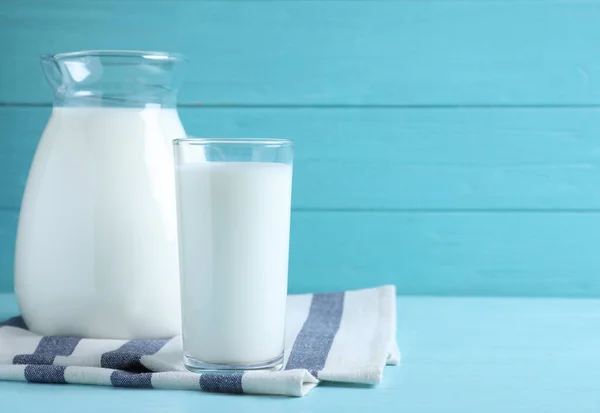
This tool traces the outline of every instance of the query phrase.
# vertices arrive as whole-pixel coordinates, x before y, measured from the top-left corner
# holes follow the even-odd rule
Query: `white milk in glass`
[[[288,257],[292,177],[292,166],[287,164],[251,162],[205,162],[177,166],[177,183],[179,218],[184,352],[187,356],[206,363],[223,364],[254,364],[274,359],[282,354],[283,346],[288,272]]]
[[[31,329],[38,333],[88,337],[133,338],[168,337],[180,333],[180,313],[174,173],[172,139],[184,137],[185,133],[175,109],[153,108],[78,108],[60,107],[54,109],[40,142],[30,173],[22,205],[17,244],[15,288],[23,316]]]

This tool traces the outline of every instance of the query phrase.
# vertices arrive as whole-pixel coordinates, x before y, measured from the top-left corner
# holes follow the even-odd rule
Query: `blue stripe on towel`
[[[216,374],[210,373],[205,373],[200,375],[199,383],[202,390],[207,392],[230,393],[239,394],[243,393],[242,384],[242,379],[243,373],[220,373]]]
[[[311,305],[308,316],[303,326],[294,343],[286,366],[286,370],[297,369],[307,369],[316,377],[325,364],[335,336],[339,328],[343,312],[345,293],[337,293],[315,294],[312,299]]]
[[[152,388],[151,380],[152,378],[152,373],[133,373],[124,371],[116,370],[111,374],[110,378],[111,384],[115,387],[140,388]]]
[[[162,348],[169,340],[167,339],[159,340],[133,340],[129,341],[116,350],[105,353],[101,356],[101,367],[128,371],[137,373],[150,371],[141,362],[141,357],[145,355],[150,355],[154,354]]]
[[[24,329],[28,329],[22,317],[21,316],[17,316],[9,319],[1,323],[0,322],[0,327],[8,326],[13,327]]]
[[[29,382],[40,383],[44,383],[65,384],[67,383],[64,376],[65,368],[67,368],[63,366],[43,365],[29,365],[25,367],[24,374],[25,379]]]
[[[33,354],[24,354],[16,355],[13,359],[13,364],[51,365],[53,363],[56,356],[68,356],[72,354],[80,340],[80,338],[55,336],[49,336],[45,337],[42,337],[36,349]]]

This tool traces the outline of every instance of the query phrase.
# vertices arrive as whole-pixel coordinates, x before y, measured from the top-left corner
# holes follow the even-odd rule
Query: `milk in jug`
[[[157,52],[117,51],[87,51],[42,56],[44,71],[55,92],[51,116],[39,143],[29,174],[20,212],[15,258],[15,290],[22,315],[29,329],[39,334],[103,338],[134,339],[170,337],[180,332],[180,312],[176,214],[172,139],[186,137],[176,109],[176,95],[186,61],[181,55]]]

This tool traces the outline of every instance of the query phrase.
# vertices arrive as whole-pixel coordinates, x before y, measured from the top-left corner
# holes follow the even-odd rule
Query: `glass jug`
[[[176,109],[176,94],[186,65],[184,56],[169,53],[126,51],[86,51],[42,56],[42,64],[46,77],[55,91],[52,114],[39,143],[29,174],[20,212],[15,259],[15,290],[22,315],[29,328],[38,334],[127,339],[169,337],[181,332],[175,195],[172,140],[186,136]]]

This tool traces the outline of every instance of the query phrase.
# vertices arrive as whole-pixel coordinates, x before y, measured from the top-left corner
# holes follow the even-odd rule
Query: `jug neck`
[[[45,55],[41,57],[44,74],[54,90],[54,105],[70,107],[144,107],[149,106],[176,107],[177,93],[183,79],[187,61],[183,55],[171,53],[136,51],[86,51]]]

